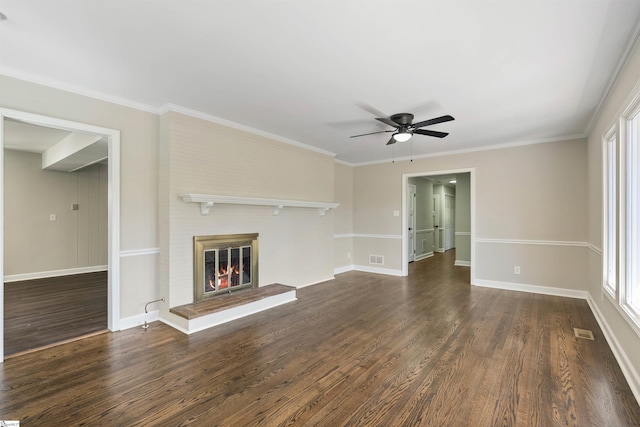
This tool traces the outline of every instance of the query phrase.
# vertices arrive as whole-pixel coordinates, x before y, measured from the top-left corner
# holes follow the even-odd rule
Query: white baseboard
[[[353,270],[357,271],[374,273],[378,274],[382,274],[396,276],[402,276],[402,270],[387,269],[383,268],[373,267],[368,266],[354,265]]]
[[[454,264],[456,266],[460,266],[469,267],[471,266],[471,262],[470,261],[456,260]]]
[[[346,266],[338,267],[334,268],[334,275],[335,275],[351,271],[355,270],[353,265],[348,265]]]
[[[587,300],[591,310],[603,333],[608,344],[622,371],[637,402],[640,402],[640,376],[614,334],[589,292],[558,288],[502,282],[477,279],[473,285],[507,290],[520,291],[550,295],[583,299]]]
[[[159,310],[154,310],[156,311],[151,311],[147,314],[143,313],[138,315],[131,316],[126,318],[120,319],[120,330],[130,329],[138,326],[142,326],[145,322],[150,323],[159,320]]]
[[[491,288],[516,291],[526,292],[549,295],[566,297],[583,299],[587,299],[588,293],[587,291],[582,291],[570,289],[550,287],[534,285],[515,283],[479,279],[475,279],[472,285]]]
[[[324,283],[331,280],[335,280],[335,277],[333,276],[322,280],[306,284],[294,286],[298,289],[306,287],[311,286],[318,284],[323,283]]]
[[[426,253],[416,256],[414,260],[414,261],[418,261],[429,258],[434,256],[434,251]]]
[[[98,266],[82,267],[76,268],[39,272],[8,275],[4,276],[4,282],[6,283],[20,281],[64,276],[97,272],[105,271],[109,270],[107,265],[100,265]]]
[[[189,331],[188,330],[165,318],[160,318],[159,321],[183,333],[188,335],[189,333]]]
[[[604,335],[606,340],[616,359],[623,373],[636,400],[640,403],[640,376],[624,351],[608,323],[598,308],[590,293],[588,292],[587,301]]]
[[[350,265],[334,268],[334,275],[345,273],[351,271],[357,271],[396,276],[402,276],[402,271],[400,270],[387,269],[375,267],[366,266],[358,265]],[[423,258],[427,258],[434,255],[432,254]]]

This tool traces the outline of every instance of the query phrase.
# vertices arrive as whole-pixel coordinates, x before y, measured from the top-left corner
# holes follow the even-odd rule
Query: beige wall
[[[4,206],[4,277],[11,275],[48,272],[95,266],[107,265],[107,166],[97,164],[72,173],[43,170],[41,166],[42,160],[39,154],[4,149],[4,175],[5,179]],[[70,206],[76,202],[80,210],[73,211]],[[56,221],[50,221],[50,214],[56,215]]]
[[[158,116],[151,113],[40,85],[0,75],[0,106],[6,108],[103,127],[121,131],[121,156],[120,161],[121,183],[120,242],[122,251],[139,251],[158,248],[157,232],[158,228]],[[155,281],[156,255],[129,256],[121,265],[120,277],[121,289],[121,318],[144,313],[144,304],[159,297]],[[135,288],[136,292],[127,292],[131,288]],[[135,299],[124,296],[137,295]]]
[[[636,46],[602,107],[588,139],[588,154],[589,158],[588,169],[588,210],[589,214],[588,241],[593,245],[593,249],[589,251],[589,263],[588,290],[597,309],[601,314],[606,327],[610,332],[614,340],[609,342],[625,353],[628,358],[628,363],[627,367],[635,378],[635,384],[631,384],[637,390],[640,385],[640,338],[632,329],[612,303],[607,298],[601,297],[602,265],[602,235],[603,231],[602,216],[602,137],[611,127],[620,115],[621,111],[628,103],[627,99],[640,82],[640,44]]]
[[[161,117],[160,146],[161,289],[171,307],[193,302],[193,237],[197,235],[248,233],[259,233],[259,286],[275,283],[296,286],[304,286],[332,278],[334,269],[333,238],[334,231],[333,212],[320,216],[317,209],[303,208],[284,208],[275,216],[270,206],[214,205],[209,215],[201,215],[199,205],[182,201],[180,195],[186,193],[241,196],[262,198],[332,202],[334,195],[334,158],[329,156],[200,119],[169,111]],[[161,313],[167,320],[179,322],[165,310]]]
[[[334,211],[334,268],[337,272],[346,269],[350,269],[353,263],[353,167],[336,162],[334,166],[334,202],[341,204]]]
[[[470,194],[471,190],[470,185],[470,173],[461,173],[456,175],[456,193],[455,228],[456,263],[467,265],[471,260],[471,215]]]
[[[385,257],[386,265],[381,267],[397,272],[401,270],[401,258],[396,254],[401,244],[397,239],[401,234],[401,218],[393,216],[393,210],[401,210],[402,175],[418,173],[431,174],[449,170],[474,169],[476,205],[475,232],[479,240],[500,240],[502,245],[514,245],[523,240],[534,241],[550,248],[556,242],[567,243],[569,250],[554,262],[572,266],[581,256],[586,266],[584,245],[572,242],[585,242],[587,218],[585,209],[587,202],[585,182],[587,177],[587,153],[585,140],[572,140],[428,158],[399,162],[354,167],[354,228],[358,234],[386,235],[382,238],[355,238],[354,245],[355,259],[368,265],[368,254],[378,252]],[[517,261],[523,272],[541,271],[542,276],[513,275],[514,260],[487,255],[481,258],[482,254],[490,254],[494,244],[477,241],[476,246],[478,257],[477,280],[487,283],[502,282],[575,289],[584,277],[583,271],[574,271],[559,277],[545,267],[546,259],[538,255],[537,246],[525,244]],[[528,284],[525,280],[536,280]]]

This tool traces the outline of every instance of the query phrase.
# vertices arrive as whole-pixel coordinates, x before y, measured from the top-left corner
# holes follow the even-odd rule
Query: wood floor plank
[[[55,425],[128,426],[345,426],[537,426],[568,425],[591,426],[640,426],[640,410],[586,302],[581,300],[469,286],[469,268],[453,266],[454,252],[410,264],[410,277],[402,278],[353,271],[336,276],[335,280],[297,290],[297,301],[188,336],[156,321],[146,330],[139,328],[97,336],[9,359],[0,368],[0,416],[21,421],[21,426]],[[577,340],[573,335],[573,326],[594,330],[595,341]]]
[[[37,348],[47,346],[107,329],[107,272],[99,272],[4,283],[4,353],[5,357]]]

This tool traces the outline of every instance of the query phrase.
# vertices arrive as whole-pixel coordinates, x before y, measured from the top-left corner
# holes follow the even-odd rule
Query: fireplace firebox
[[[258,284],[258,233],[244,234],[201,236],[194,236],[194,301],[200,301],[220,294],[248,288],[256,288]]]

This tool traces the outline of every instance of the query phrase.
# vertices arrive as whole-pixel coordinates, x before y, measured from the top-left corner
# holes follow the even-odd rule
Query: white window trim
[[[604,135],[602,139],[602,174],[603,216],[602,239],[603,244],[602,257],[602,288],[604,293],[614,302],[618,301],[619,285],[617,263],[615,260],[616,267],[612,278],[609,274],[609,260],[611,249],[609,244],[610,230],[609,224],[610,218],[610,182],[611,174],[610,167],[612,164],[611,159],[610,144],[613,139],[614,146],[613,160],[614,195],[613,236],[614,240],[613,245],[616,258],[619,254],[618,247],[619,242],[618,233],[619,229],[618,227],[619,221],[615,213],[619,212],[618,208],[619,192],[618,178],[620,170],[617,157],[619,150],[619,140],[617,134],[617,126],[614,124]]]
[[[616,308],[622,313],[623,317],[639,336],[640,334],[640,310],[636,310],[626,303],[627,292],[630,269],[633,263],[627,261],[627,255],[629,251],[629,207],[630,189],[628,189],[628,172],[630,168],[629,159],[629,152],[628,127],[630,121],[636,114],[640,114],[640,91],[635,90],[634,95],[620,115],[618,127],[618,147],[619,151],[618,192],[619,197],[618,208],[618,293],[615,303]],[[640,243],[636,249],[640,251]]]

